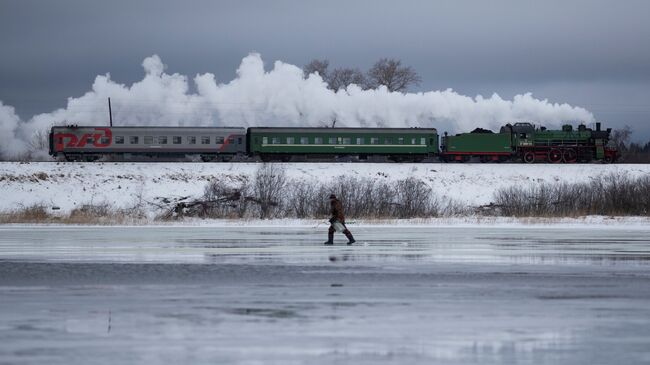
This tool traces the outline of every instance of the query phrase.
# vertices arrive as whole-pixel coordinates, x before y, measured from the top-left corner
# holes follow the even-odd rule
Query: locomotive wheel
[[[523,157],[524,162],[529,163],[533,163],[535,160],[535,154],[532,152],[526,152]]]
[[[567,149],[563,151],[563,155],[562,157],[564,162],[567,163],[575,163],[577,160],[577,152],[573,149]]]
[[[553,163],[558,163],[562,161],[562,154],[560,150],[556,149],[551,149],[548,153],[548,160]]]

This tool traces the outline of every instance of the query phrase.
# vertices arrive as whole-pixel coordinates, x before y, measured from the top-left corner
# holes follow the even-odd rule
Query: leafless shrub
[[[397,182],[396,187],[396,194],[397,204],[395,212],[396,217],[401,218],[408,218],[426,216],[432,214],[431,189],[422,180],[416,179],[411,177]]]
[[[336,194],[342,202],[347,215],[362,218],[404,218],[437,216],[439,212],[439,201],[428,185],[422,181],[413,177],[394,182],[365,178],[341,177],[334,182],[320,189],[320,196],[325,197],[331,193]],[[320,211],[321,215],[327,214],[329,206],[325,200],[325,204]]]
[[[185,217],[210,218],[214,219],[221,218],[241,218],[245,216],[248,204],[248,200],[254,199],[249,196],[250,191],[248,180],[244,179],[236,187],[217,179],[209,182],[204,188],[204,192],[201,197],[192,199],[188,196],[175,198],[176,199],[165,198],[159,203],[150,203],[159,207],[161,213],[155,218],[159,220],[172,220],[181,219]]]
[[[288,185],[289,197],[289,201],[287,205],[292,211],[293,215],[297,218],[307,218],[314,217],[318,205],[317,201],[319,197],[318,197],[316,189],[314,189],[313,185],[303,181],[291,181]]]
[[[231,218],[240,216],[239,204],[242,196],[240,189],[232,187],[219,180],[213,180],[207,184],[204,190],[204,194],[201,200],[204,204],[187,204],[189,212],[185,212],[186,215],[191,215],[203,218]]]
[[[434,203],[438,213],[436,216],[448,217],[459,216],[465,216],[474,214],[473,207],[467,205],[455,200],[451,199],[444,199]]]
[[[290,214],[285,207],[289,207],[286,189],[287,181],[284,169],[278,164],[263,164],[257,171],[251,184],[248,179],[242,179],[238,185],[233,185],[217,179],[210,182],[204,187],[204,193],[201,197],[193,199],[186,197],[179,199],[165,199],[160,203],[155,203],[163,212],[156,217],[161,220],[172,220],[187,217],[210,218],[241,218],[248,217],[254,214],[260,218],[281,217]]]
[[[612,174],[584,183],[567,183],[530,185],[522,187],[518,186],[501,189],[494,194],[495,205],[499,207],[499,214],[510,216],[536,216],[553,217],[595,215],[649,215],[650,209],[650,199],[647,195],[650,191],[650,177],[644,177],[633,179],[626,175],[618,175]]]
[[[281,207],[282,203],[282,197],[286,195],[286,190],[287,180],[285,171],[279,164],[265,163],[256,172],[253,184],[254,195],[259,207],[259,217],[263,219],[271,217],[279,217],[283,216]]]

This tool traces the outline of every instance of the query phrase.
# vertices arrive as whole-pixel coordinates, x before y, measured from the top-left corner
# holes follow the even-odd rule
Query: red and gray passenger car
[[[199,157],[204,161],[228,161],[246,154],[246,129],[241,127],[122,127],[56,126],[51,129],[49,137],[49,152],[53,157],[73,161],[94,161],[107,156],[119,159],[126,159],[148,157],[157,160]]]

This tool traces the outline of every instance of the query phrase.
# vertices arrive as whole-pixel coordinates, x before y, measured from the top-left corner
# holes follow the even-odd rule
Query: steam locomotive
[[[611,129],[603,130],[598,122],[594,131],[581,124],[575,131],[571,125],[564,125],[561,130],[550,130],[527,123],[517,123],[504,125],[498,133],[478,128],[472,132],[453,135],[444,134],[440,142],[436,128],[305,128],[283,127],[145,127],[53,126],[49,135],[49,154],[55,158],[69,161],[126,160],[155,160],[250,161],[327,161],[408,162],[468,162],[474,160],[482,162],[535,162],[568,163],[597,161],[614,162],[617,158],[617,151],[610,141]]]

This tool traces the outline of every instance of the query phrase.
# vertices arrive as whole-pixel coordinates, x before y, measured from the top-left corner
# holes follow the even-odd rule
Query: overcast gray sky
[[[167,72],[177,72],[192,77],[198,73],[213,72],[222,83],[232,79],[242,58],[252,51],[259,52],[269,66],[275,59],[302,66],[312,58],[327,58],[335,66],[354,66],[366,69],[380,57],[398,58],[418,71],[424,82],[413,91],[451,88],[469,96],[498,94],[505,98],[529,91],[537,97],[584,107],[593,112],[597,119],[615,127],[628,124],[646,141],[650,134],[650,1],[565,0],[527,1],[383,1],[297,1],[100,1],[77,0],[48,1],[0,0],[0,100],[15,107],[22,118],[65,106],[67,97],[81,95],[90,88],[95,76],[109,72],[114,80],[129,84],[143,77],[141,62],[147,56],[157,53],[168,66]]]

